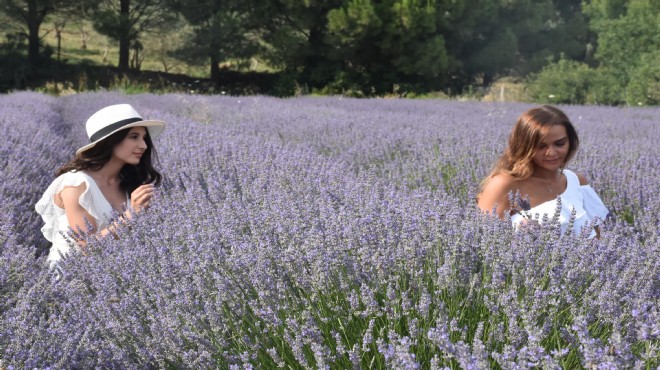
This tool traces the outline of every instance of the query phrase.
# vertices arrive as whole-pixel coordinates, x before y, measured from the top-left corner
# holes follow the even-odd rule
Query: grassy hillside
[[[247,63],[225,62],[221,79],[217,85],[208,80],[210,65],[190,65],[173,57],[171,53],[184,43],[189,29],[176,26],[165,32],[144,34],[141,40],[143,48],[139,53],[139,68],[127,73],[117,70],[119,55],[118,42],[96,32],[89,21],[83,20],[67,21],[60,29],[60,42],[58,51],[58,34],[55,22],[51,20],[41,25],[42,44],[49,49],[51,57],[48,62],[43,64],[36,73],[27,73],[24,58],[16,55],[10,63],[3,59],[3,72],[0,76],[0,92],[23,89],[37,90],[57,95],[100,89],[117,89],[130,93],[153,92],[219,93],[234,94],[264,94],[282,96],[316,93],[302,89],[289,77],[281,78],[270,66],[254,58]],[[469,89],[456,98],[463,100],[507,101],[526,101],[527,97],[524,90],[524,83],[505,78],[495,83],[488,89],[479,88]],[[20,27],[10,22],[1,22],[0,29],[5,35],[15,32]],[[448,97],[443,92],[424,94],[400,95],[409,97],[426,98]],[[135,52],[131,50],[131,60]]]
[[[89,21],[80,21],[67,23],[61,31],[61,41],[60,60],[73,64],[79,64],[85,62],[97,65],[116,67],[119,59],[119,49],[118,42],[96,32]],[[172,51],[182,42],[182,35],[186,32],[185,28],[166,34],[144,35],[142,42],[144,49],[140,52],[141,66],[140,70],[183,74],[198,78],[204,78],[208,76],[209,67],[189,65],[168,55]],[[53,48],[53,58],[57,60],[57,34],[54,22],[44,24],[42,28],[43,38],[43,43]]]
[[[156,34],[145,34],[141,41],[144,46],[139,55],[139,69],[133,69],[127,73],[118,70],[118,42],[96,32],[88,21],[68,21],[60,31],[60,45],[58,54],[58,38],[55,23],[51,21],[43,24],[41,28],[42,43],[48,50],[45,54],[51,56],[35,70],[28,70],[24,48],[9,48],[9,38],[3,41],[4,47],[0,52],[0,62],[3,66],[0,76],[0,92],[28,89],[59,95],[99,89],[121,90],[128,93],[155,92],[218,93],[237,95],[242,94],[278,94],[273,89],[277,75],[266,71],[262,64],[254,62],[248,65],[248,69],[237,70],[234,63],[224,68],[220,80],[213,84],[208,78],[210,66],[206,65],[189,65],[172,57],[171,53],[184,42],[187,28],[174,28],[166,33]],[[21,28],[17,25],[0,19],[0,31],[5,35],[15,34]]]

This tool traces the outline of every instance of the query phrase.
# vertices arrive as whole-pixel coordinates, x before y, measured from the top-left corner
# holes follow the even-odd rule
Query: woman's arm
[[[55,204],[64,209],[70,226],[74,231],[80,230],[91,233],[97,232],[96,220],[80,205],[79,200],[86,189],[86,184],[83,183],[75,187],[65,187],[55,198]],[[154,190],[153,184],[146,184],[137,188],[131,195],[131,210],[127,209],[120,218],[98,232],[101,236],[112,235],[117,239],[116,229],[127,220],[131,219],[133,214],[139,213],[149,206]],[[92,227],[91,231],[87,229],[85,219]],[[76,241],[84,245],[84,241],[78,240]]]
[[[55,196],[55,204],[63,208],[64,208],[69,226],[76,232],[79,230],[90,234],[97,231],[97,226],[96,221],[79,202],[80,197],[86,190],[86,183],[82,183],[75,187],[65,187],[60,193]],[[113,226],[117,227],[113,223],[98,233],[103,236],[110,234],[117,236],[112,229]],[[76,240],[77,243],[84,245],[84,240]],[[88,230],[87,224],[92,226],[92,230]]]
[[[589,185],[589,183],[587,179],[584,175],[577,173],[576,174],[579,180],[580,185]],[[600,239],[600,231],[599,226],[594,226],[594,229],[596,233],[596,238],[599,239]]]
[[[140,212],[149,207],[152,198],[155,190],[154,184],[143,184],[135,189],[131,194],[130,198],[131,202],[131,207],[132,211],[127,211],[121,216],[126,219],[131,219],[132,214],[136,214]]]
[[[580,185],[588,185],[589,183],[587,179],[584,175],[577,173],[576,174],[579,180]]]
[[[510,210],[511,207],[509,199],[509,192],[511,191],[513,183],[509,176],[503,175],[496,175],[488,181],[483,190],[478,197],[478,207],[485,212],[491,214],[494,208],[498,217],[503,218],[506,211]]]
[[[54,201],[56,205],[64,209],[69,226],[75,231],[93,232],[97,229],[96,220],[80,205],[79,200],[86,189],[86,183],[81,183],[80,185],[73,187],[66,187],[59,193],[55,195]],[[92,230],[88,230],[87,226],[88,224],[92,226]]]

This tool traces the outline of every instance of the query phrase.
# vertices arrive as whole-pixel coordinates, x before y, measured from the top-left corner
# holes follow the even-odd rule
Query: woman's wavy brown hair
[[[548,105],[543,105],[531,109],[523,113],[518,119],[509,136],[508,145],[491,172],[484,180],[481,185],[481,190],[489,180],[499,174],[507,174],[518,180],[523,180],[530,177],[534,171],[533,156],[552,125],[562,125],[566,130],[569,144],[569,148],[565,162],[562,164],[562,168],[574,157],[579,145],[579,139],[574,127],[566,115],[558,108]]]
[[[88,170],[95,171],[100,169],[111,159],[114,147],[126,138],[131,129],[124,129],[113,134],[97,143],[96,145],[89,149],[77,154],[72,160],[65,164],[57,170],[56,176],[72,171],[81,171]],[[152,159],[157,162],[157,155],[148,131],[145,137],[147,147],[138,164],[134,165],[127,164],[121,169],[120,174],[121,181],[120,186],[122,190],[128,192],[129,194],[142,184],[152,183],[158,186],[162,179],[161,174],[153,168]]]

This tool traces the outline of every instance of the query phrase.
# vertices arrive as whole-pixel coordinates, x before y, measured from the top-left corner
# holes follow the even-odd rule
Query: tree
[[[467,60],[467,67],[470,74],[481,76],[482,84],[486,86],[490,85],[496,75],[508,70],[510,72],[514,67],[518,59],[519,51],[518,39],[513,31],[509,27],[505,27],[499,35],[492,36],[488,42],[483,47],[472,54]]]
[[[602,20],[611,19],[616,19],[624,15],[625,16],[627,4],[630,0],[590,0],[584,3],[583,10],[584,13],[589,15],[594,22],[598,22]]]
[[[488,62],[491,52],[500,53],[498,60],[507,59],[506,54],[517,54],[517,35],[514,34],[516,40],[508,39],[509,43],[500,51],[493,48],[486,50],[493,42],[493,38],[500,35],[504,41],[511,36],[506,26],[511,21],[501,19],[501,14],[502,3],[495,0],[458,0],[456,1],[444,1],[438,4],[438,14],[442,16],[438,31],[445,37],[449,59],[448,73],[450,77],[446,89],[452,91],[462,91],[465,85],[474,83],[475,80],[480,79],[487,84],[490,76],[500,72],[504,67],[498,64]],[[483,69],[484,65],[490,70],[488,76]],[[507,63],[506,67],[511,67]]]
[[[660,60],[660,49],[652,52],[646,53],[641,57],[639,65],[630,72],[630,81],[627,88],[628,92],[627,102],[631,105],[660,105],[660,63],[657,62]]]
[[[486,87],[498,76],[504,75],[525,76],[540,69],[547,64],[549,57],[556,60],[562,54],[580,61],[585,59],[587,46],[590,40],[587,19],[580,11],[579,3],[572,0],[514,0],[508,1],[470,0],[458,0],[441,3],[444,22],[440,26],[440,31],[446,39],[448,53],[451,57],[450,74],[456,78],[459,85],[480,82]]]
[[[22,32],[28,38],[28,61],[31,66],[36,66],[39,60],[40,35],[39,34],[40,28],[46,17],[60,11],[64,11],[72,4],[72,0],[0,0],[0,9],[8,16],[22,23],[28,28]]]
[[[92,27],[91,18],[94,10],[98,8],[98,1],[86,0],[74,0],[70,10],[67,14],[71,19],[75,25],[80,35],[81,49],[86,50],[88,41],[90,40],[90,32]]]
[[[262,38],[269,46],[263,55],[274,66],[283,70],[301,82],[314,88],[321,88],[333,80],[337,70],[341,65],[335,61],[329,59],[327,55],[331,54],[332,46],[328,41],[327,15],[332,10],[341,6],[343,0],[319,0],[315,1],[303,0],[272,0],[265,13],[266,17],[262,21],[265,26]]]
[[[585,63],[562,58],[556,63],[553,63],[543,68],[543,70],[536,74],[528,86],[528,92],[533,99],[537,102],[553,103],[558,104],[586,104],[588,98],[595,72]]]
[[[460,92],[467,85],[479,82],[486,86],[499,75],[523,75],[540,70],[552,58],[557,59],[562,53],[571,59],[584,60],[589,57],[588,46],[594,37],[588,28],[588,18],[580,12],[580,5],[572,0],[513,0],[504,2],[496,0],[277,0],[269,3],[274,4],[272,30],[265,39],[271,47],[268,54],[270,61],[289,70],[293,70],[304,83],[316,88],[331,84],[330,90],[357,88],[363,90],[391,91],[393,86],[405,85],[414,89],[442,89],[446,91]]]
[[[217,83],[220,77],[219,62],[231,59],[243,59],[253,56],[259,48],[258,37],[256,33],[261,26],[255,14],[259,14],[261,8],[258,1],[242,0],[169,0],[168,4],[175,11],[186,19],[193,29],[185,46],[177,50],[178,57],[190,63],[198,64],[204,60],[210,62],[210,71],[211,79]]]
[[[660,69],[657,62],[660,48],[660,3],[655,0],[592,0],[584,5],[584,11],[590,18],[590,26],[597,36],[597,44],[595,56],[596,65],[588,71],[592,77],[589,85],[587,102],[636,105],[655,105],[660,101],[657,91],[660,84]],[[567,79],[568,74],[557,75],[557,79]],[[538,84],[543,75],[541,73],[533,83]]]
[[[612,11],[618,15],[614,18],[605,17],[594,19],[593,26],[598,34],[598,45],[596,53],[596,57],[601,65],[611,67],[617,74],[623,85],[627,85],[630,81],[632,71],[641,67],[645,60],[654,60],[645,56],[660,50],[660,2],[653,0],[629,0],[624,15],[617,11]],[[604,7],[608,9],[612,7]]]
[[[582,9],[582,3],[571,0],[553,0],[557,23],[552,30],[550,42],[550,46],[555,57],[562,54],[569,58],[581,61],[590,62],[592,57],[590,50],[596,42],[596,34],[589,27],[589,16]]]
[[[130,51],[132,45],[137,45],[142,34],[167,25],[173,21],[173,15],[168,12],[165,7],[165,0],[103,0],[92,11],[93,27],[99,32],[119,42],[119,61],[118,66],[120,70],[127,71],[130,66]]]
[[[660,69],[657,62],[660,55],[660,3],[655,0],[592,0],[584,6],[585,12],[591,19],[590,26],[597,35],[597,44],[595,56],[596,65],[593,66],[563,59],[547,67],[530,81],[530,90],[533,96],[543,100],[551,91],[555,98],[560,97],[566,102],[575,103],[646,105],[658,104],[660,97],[658,90],[660,86]]]
[[[328,30],[333,52],[328,57],[342,62],[347,80],[356,83],[361,90],[377,93],[391,92],[398,87],[403,86],[405,90],[422,90],[439,89],[444,81],[448,63],[448,56],[444,38],[438,31],[438,9],[434,0],[387,0],[383,1],[361,0],[348,0],[343,7],[328,12]]]

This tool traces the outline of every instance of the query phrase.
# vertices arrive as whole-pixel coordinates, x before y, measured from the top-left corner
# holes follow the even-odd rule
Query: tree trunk
[[[28,17],[27,21],[28,25],[28,61],[31,66],[34,67],[37,65],[39,58],[39,31],[41,19],[39,18],[37,6],[38,8],[37,0],[28,0]]]
[[[489,73],[484,73],[483,76],[482,83],[482,87],[486,88],[490,86],[493,83],[494,79],[494,75]]]
[[[61,49],[61,30],[56,30],[57,44],[57,61],[60,61]]]
[[[55,27],[57,42],[57,61],[60,61],[61,51],[61,45],[62,33],[63,29],[65,26],[65,22],[61,21],[57,21],[56,23],[55,21]]]
[[[84,19],[80,24],[79,29],[80,34],[81,38],[81,48],[82,50],[86,50],[87,49],[87,45],[88,33],[85,27]]]
[[[120,20],[122,28],[120,32],[119,49],[119,64],[118,66],[120,70],[125,72],[129,70],[130,44],[130,25],[129,16],[130,4],[130,0],[120,0]]]
[[[219,86],[220,82],[220,76],[219,59],[216,55],[212,55],[210,59],[211,59],[211,71],[210,69],[211,77],[211,81],[212,81],[217,85],[215,86]]]
[[[317,21],[314,26],[309,30],[309,34],[307,42],[310,51],[309,55],[305,58],[302,77],[305,82],[315,87],[320,87],[325,85],[330,77],[324,69],[328,69],[328,60],[327,56],[328,50],[327,46],[324,41],[325,35],[325,28],[327,23],[324,16],[328,12],[325,10],[316,17]]]

